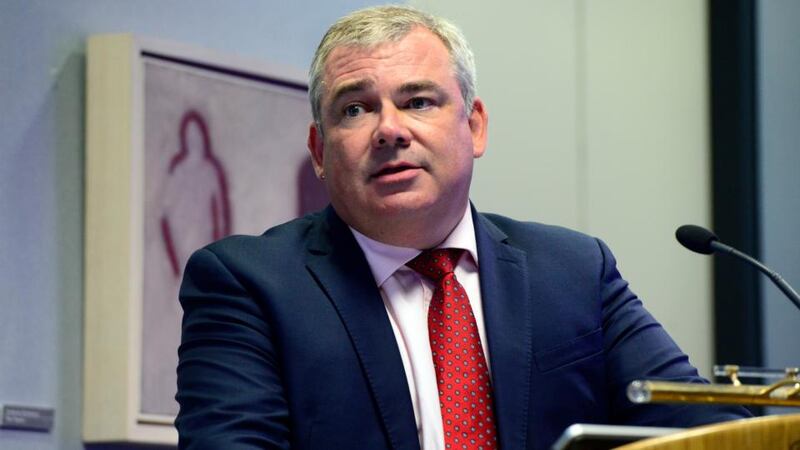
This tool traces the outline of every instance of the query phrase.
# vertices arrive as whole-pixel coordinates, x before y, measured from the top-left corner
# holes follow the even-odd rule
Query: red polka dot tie
[[[454,275],[454,268],[463,251],[462,249],[436,249],[425,251],[407,264],[410,268],[434,281],[435,287],[428,313],[429,336],[439,393],[445,439],[445,447],[449,449],[489,450],[497,447],[489,374],[476,323],[466,292]]]

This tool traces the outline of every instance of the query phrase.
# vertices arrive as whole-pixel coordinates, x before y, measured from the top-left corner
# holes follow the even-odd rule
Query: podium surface
[[[761,417],[744,419],[698,427],[671,435],[647,439],[618,447],[614,450],[770,450],[800,450],[800,414]]]

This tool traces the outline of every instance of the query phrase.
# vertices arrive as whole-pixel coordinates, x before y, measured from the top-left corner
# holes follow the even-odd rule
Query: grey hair
[[[317,49],[309,71],[309,95],[313,117],[318,129],[322,132],[321,101],[324,70],[330,53],[336,48],[346,46],[369,48],[388,42],[398,42],[416,27],[423,27],[439,37],[448,50],[453,70],[458,82],[467,114],[471,114],[476,91],[476,71],[473,53],[462,32],[453,24],[446,20],[407,6],[393,5],[385,5],[358,10],[340,19],[328,29]]]

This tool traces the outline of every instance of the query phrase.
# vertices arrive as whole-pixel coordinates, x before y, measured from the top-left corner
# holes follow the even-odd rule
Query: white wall
[[[562,224],[603,238],[615,252],[624,276],[706,376],[712,363],[711,296],[711,261],[681,249],[672,237],[676,227],[684,223],[710,224],[710,212],[707,25],[705,1],[683,0],[644,2],[635,0],[501,1],[490,3],[472,0],[412,0],[412,4],[450,18],[461,26],[474,48],[478,66],[479,94],[486,101],[490,117],[490,144],[487,154],[479,161],[472,193],[478,207],[523,219]]]

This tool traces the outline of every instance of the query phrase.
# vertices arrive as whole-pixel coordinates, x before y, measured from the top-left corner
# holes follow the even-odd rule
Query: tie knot
[[[406,265],[420,274],[429,278],[435,281],[441,280],[446,275],[453,272],[458,260],[465,250],[454,248],[439,248],[435,249],[426,250],[409,262]]]

